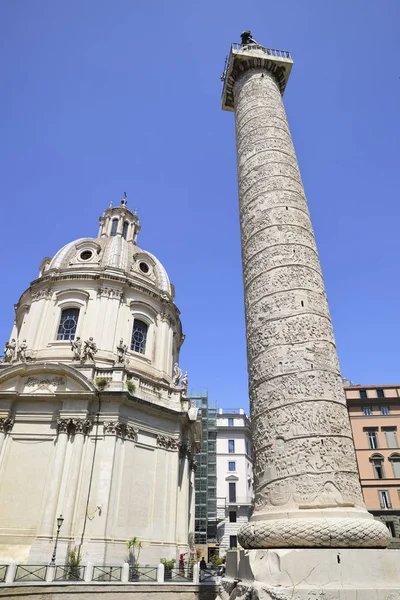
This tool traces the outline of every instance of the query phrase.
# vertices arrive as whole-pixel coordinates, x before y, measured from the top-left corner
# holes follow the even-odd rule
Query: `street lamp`
[[[56,559],[56,554],[59,535],[59,533],[64,519],[61,514],[57,519],[57,530],[55,543],[52,556],[50,561],[49,566],[55,567],[56,565],[55,561]]]

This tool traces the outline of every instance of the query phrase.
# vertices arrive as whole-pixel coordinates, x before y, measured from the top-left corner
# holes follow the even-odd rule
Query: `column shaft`
[[[246,321],[249,385],[255,456],[254,470],[256,503],[252,523],[242,528],[239,542],[246,547],[293,546],[386,545],[387,534],[364,508],[348,415],[326,295],[313,232],[296,157],[279,88],[273,74],[264,68],[253,68],[238,75],[234,87],[241,235]]]

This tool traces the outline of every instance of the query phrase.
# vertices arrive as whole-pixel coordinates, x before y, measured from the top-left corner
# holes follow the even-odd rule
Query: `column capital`
[[[14,423],[14,419],[10,417],[2,417],[4,418],[0,418],[0,432],[5,434],[11,431],[12,428]]]
[[[104,435],[114,435],[123,439],[127,439],[133,441],[137,441],[137,435],[139,430],[128,424],[122,421],[118,420],[111,421],[106,421],[103,425]]]
[[[169,436],[167,436],[159,434],[158,436],[157,434],[157,445],[158,447],[163,448],[167,450],[177,450],[178,448],[178,440]]]

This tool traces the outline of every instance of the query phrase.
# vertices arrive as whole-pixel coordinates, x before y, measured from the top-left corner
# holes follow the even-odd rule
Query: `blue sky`
[[[3,0],[0,4],[1,143],[0,172],[3,283],[0,296],[0,341],[8,339],[13,319],[13,305],[36,275],[43,256],[52,256],[62,245],[76,238],[97,235],[98,217],[111,200],[118,202],[126,190],[130,208],[138,207],[142,228],[138,245],[159,256],[175,285],[186,338],[180,364],[189,371],[191,389],[208,388],[211,399],[223,407],[247,406],[247,382],[233,114],[220,111],[221,74],[231,41],[239,41],[242,29],[251,29],[255,38],[264,45],[291,51],[295,64],[284,98],[316,234],[343,373],[355,383],[399,383],[400,296],[399,267],[399,168],[400,44],[398,32],[400,2],[396,0],[287,0],[280,2],[226,0],[217,2],[110,0]]]

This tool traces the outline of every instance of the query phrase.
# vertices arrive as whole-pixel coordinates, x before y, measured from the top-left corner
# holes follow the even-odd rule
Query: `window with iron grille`
[[[60,322],[57,335],[57,340],[74,340],[76,332],[79,315],[79,308],[67,308],[62,311],[61,316]]]
[[[131,350],[140,353],[145,354],[147,335],[148,329],[148,325],[142,321],[138,319],[134,319],[133,329],[131,341]]]

